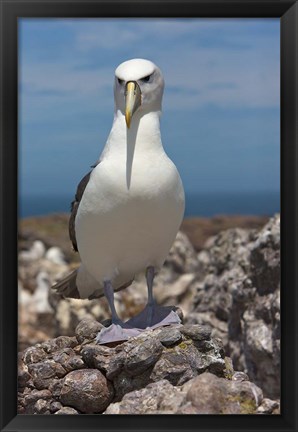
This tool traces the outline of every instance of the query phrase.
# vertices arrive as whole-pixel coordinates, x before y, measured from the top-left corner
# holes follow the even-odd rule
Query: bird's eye
[[[150,75],[143,77],[140,81],[145,83],[149,82],[150,79],[152,75],[151,73]]]
[[[119,78],[118,77],[118,82],[121,86],[124,82],[125,81]]]

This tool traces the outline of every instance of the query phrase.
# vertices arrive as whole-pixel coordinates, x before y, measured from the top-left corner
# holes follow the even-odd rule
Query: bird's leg
[[[126,324],[120,319],[117,313],[114,302],[114,292],[112,284],[110,281],[104,281],[104,293],[106,297],[110,307],[112,316],[112,324],[108,327],[101,329],[96,338],[96,342],[100,344],[114,344],[123,341],[127,340],[131,337],[138,335],[140,332],[140,330],[133,328]]]
[[[129,320],[125,324],[139,329],[154,328],[166,325],[177,324],[181,322],[177,314],[173,309],[173,306],[161,306],[157,305],[154,299],[153,294],[153,282],[155,274],[155,270],[153,266],[149,266],[146,270],[146,277],[148,293],[148,300],[146,305],[144,309],[137,315]]]
[[[111,311],[112,317],[112,323],[120,325],[124,323],[122,321],[119,317],[116,310],[114,300],[114,292],[113,287],[110,281],[105,281],[104,284],[104,288],[103,286],[105,297],[106,297]]]
[[[146,278],[148,294],[148,299],[147,303],[148,309],[148,313],[146,321],[147,327],[151,326],[152,324],[154,305],[155,303],[153,295],[153,284],[155,273],[154,267],[153,266],[149,266],[146,270]]]

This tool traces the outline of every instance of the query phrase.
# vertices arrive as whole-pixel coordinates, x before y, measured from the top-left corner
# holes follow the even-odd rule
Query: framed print
[[[260,430],[297,431],[297,169],[297,77],[298,5],[296,1],[192,1],[188,2],[114,1],[1,1],[1,337],[1,430],[103,430]]]

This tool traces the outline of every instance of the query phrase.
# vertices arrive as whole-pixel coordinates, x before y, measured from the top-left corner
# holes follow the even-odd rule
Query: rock
[[[67,348],[71,348],[77,345],[77,341],[75,337],[60,336],[56,338],[42,343],[41,344],[37,346],[41,348],[45,351],[45,352],[49,354],[54,352],[60,349]]]
[[[53,378],[57,377],[60,378],[65,376],[67,372],[62,365],[52,360],[47,359],[42,362],[35,363],[28,365],[28,370],[33,380],[35,387],[39,390],[48,388]]]
[[[79,414],[79,412],[73,408],[71,407],[62,407],[61,409],[55,412],[55,415],[71,415],[75,414],[73,415]]]
[[[271,400],[267,398],[264,398],[261,404],[258,408],[257,410],[257,414],[280,414],[280,405],[279,401]]]
[[[150,333],[145,334],[141,334],[139,338],[134,338],[123,344],[123,349],[126,355],[124,366],[125,371],[130,375],[138,375],[145,371],[156,363],[160,357],[162,353],[163,349],[162,345],[158,339],[151,337]]]
[[[23,393],[19,396],[19,402],[25,409],[24,413],[29,414],[50,414],[50,407],[52,399],[52,393],[48,390],[37,390],[35,389],[29,392],[29,389],[25,389]]]
[[[233,374],[232,379],[234,381],[249,381],[249,378],[247,374],[243,372],[239,371],[238,371]]]
[[[57,412],[58,411],[63,408],[63,406],[60,402],[53,400],[55,401],[51,402],[50,407],[50,412],[53,414]]]
[[[185,400],[186,404],[179,409],[177,413],[210,414],[254,414],[257,408],[260,404],[263,398],[262,391],[251,382],[228,381],[207,372],[193,379],[191,383],[188,383],[188,389]]]
[[[28,366],[24,363],[22,354],[21,356],[20,354],[18,357],[18,386],[21,388],[26,386],[28,382],[31,378],[31,376],[28,370]]]
[[[81,357],[75,354],[75,352],[70,348],[65,348],[60,350],[53,355],[53,360],[58,363],[60,363],[67,372],[69,372],[76,369],[81,369],[85,367],[85,364]]]
[[[51,288],[56,281],[72,271],[77,265],[67,263],[60,248],[54,247],[49,247],[52,241],[50,237],[49,241],[41,242],[40,239],[32,241],[30,240],[26,246],[31,250],[20,251],[19,256],[19,323],[19,344],[21,350],[40,342],[53,338],[58,335],[73,335],[76,327],[83,317],[89,317],[95,319],[101,320],[109,316],[109,312],[105,301],[101,299],[93,301],[85,300],[66,299],[54,292]],[[33,234],[29,234],[31,239]]]
[[[164,347],[169,347],[175,345],[175,344],[180,342],[182,338],[182,334],[181,333],[178,329],[174,328],[164,328],[158,335],[158,337],[162,345],[166,346]]]
[[[47,354],[46,353],[43,349],[36,347],[30,347],[24,351],[24,355],[23,357],[26,364],[36,363],[41,361],[46,358]]]
[[[180,328],[180,332],[185,335],[185,336],[194,340],[202,341],[205,340],[209,340],[210,338],[211,332],[211,328],[207,326],[195,325],[185,325]]]
[[[63,381],[63,384],[61,389],[60,400],[62,404],[71,406],[83,413],[99,413],[105,410],[113,398],[113,388],[100,371],[96,369],[87,369],[70,372]]]
[[[107,409],[108,405],[112,402],[117,403],[129,392],[143,389],[149,384],[165,381],[169,384],[168,388],[182,385],[201,373],[208,371],[222,377],[228,376],[229,359],[225,358],[221,342],[212,338],[207,327],[197,325],[191,326],[185,326],[178,324],[152,330],[146,330],[138,336],[118,345],[114,348],[98,345],[94,342],[85,344],[86,339],[96,327],[98,323],[85,320],[78,329],[77,336],[84,344],[80,345],[76,338],[60,337],[27,349],[19,355],[20,367],[20,374],[24,373],[23,390],[19,397],[19,412],[59,414],[63,407],[71,407],[82,413],[100,413]],[[170,399],[162,404],[161,412],[169,410]],[[36,405],[37,399],[41,401]],[[165,389],[168,384],[163,384]]]
[[[83,380],[75,378],[76,374],[83,377],[94,373],[101,377],[95,380],[97,384],[107,388],[103,393],[104,402],[99,410],[95,395],[91,396],[95,406],[88,413],[136,412],[153,413],[199,413],[204,411],[234,413],[248,412],[273,414],[278,412],[280,355],[280,255],[279,216],[275,216],[261,229],[229,229],[210,238],[198,255],[185,235],[179,234],[163,268],[155,280],[155,291],[158,302],[165,305],[176,304],[184,315],[184,324],[146,331],[139,336],[113,347],[99,346],[93,341],[103,325],[96,321],[111,317],[105,299],[92,301],[64,300],[52,292],[42,298],[53,308],[51,312],[38,312],[33,299],[38,283],[37,276],[45,272],[50,282],[69,272],[71,266],[64,262],[51,258],[52,254],[46,252],[35,260],[20,259],[19,273],[20,307],[20,347],[32,345],[19,355],[19,413],[45,414],[85,413],[84,408],[74,405],[87,400],[85,396],[78,397],[84,390],[81,385]],[[116,307],[124,320],[139,312],[147,301],[147,290],[144,275],[138,275],[133,285],[121,292],[115,293]],[[204,395],[200,405],[195,396],[198,392],[198,379]],[[266,399],[261,403],[260,390],[249,381],[254,381],[264,392]],[[230,395],[228,400],[220,406],[221,395],[225,393]],[[208,391],[218,396],[217,401],[208,400]],[[36,398],[33,392],[50,392]],[[133,408],[135,400],[139,400],[140,408]],[[158,385],[162,395],[167,394],[167,398],[158,396]],[[256,396],[254,406],[252,396],[253,392]],[[213,378],[207,383],[210,373]]]
[[[234,368],[244,372],[258,385],[262,388],[266,396],[274,399],[279,398],[280,392],[280,235],[280,218],[277,214],[259,231],[255,230],[229,229],[208,240],[204,250],[198,254],[200,278],[195,281],[193,285],[196,293],[191,311],[186,320],[186,324],[208,324],[212,329],[212,336],[219,338],[223,341],[226,354],[232,358]]]
[[[178,274],[193,273],[197,270],[198,263],[195,251],[187,236],[179,230],[174,243],[170,251],[165,263],[165,268],[171,268],[173,274],[178,273]]]
[[[118,402],[112,403],[103,414],[255,414],[262,401],[262,391],[251,382],[235,382],[220,378],[212,374],[206,372],[190,380],[182,386],[175,387],[166,380],[161,380],[155,383],[148,384],[145,388],[128,393]]]
[[[103,327],[103,325],[91,318],[85,318],[78,324],[75,330],[75,334],[77,339],[79,343],[83,343],[87,341],[90,341],[95,339],[98,333]]]
[[[103,414],[172,414],[182,402],[185,395],[179,387],[175,387],[166,380],[162,380],[155,383],[148,384],[144,389],[134,391],[125,395],[121,401],[117,403],[112,403]]]

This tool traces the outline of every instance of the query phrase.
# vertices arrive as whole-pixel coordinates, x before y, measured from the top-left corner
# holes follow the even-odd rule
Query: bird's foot
[[[117,342],[122,342],[127,340],[134,336],[137,336],[142,331],[136,328],[131,328],[124,323],[121,323],[121,326],[118,322],[117,324],[113,323],[108,327],[101,330],[98,334],[95,341],[99,344],[113,344]]]
[[[126,322],[125,325],[138,329],[155,328],[164,326],[172,324],[180,324],[181,321],[177,313],[173,310],[174,306],[170,306],[162,307],[164,306],[159,306],[154,303],[153,305],[147,304],[145,308],[137,315]]]

